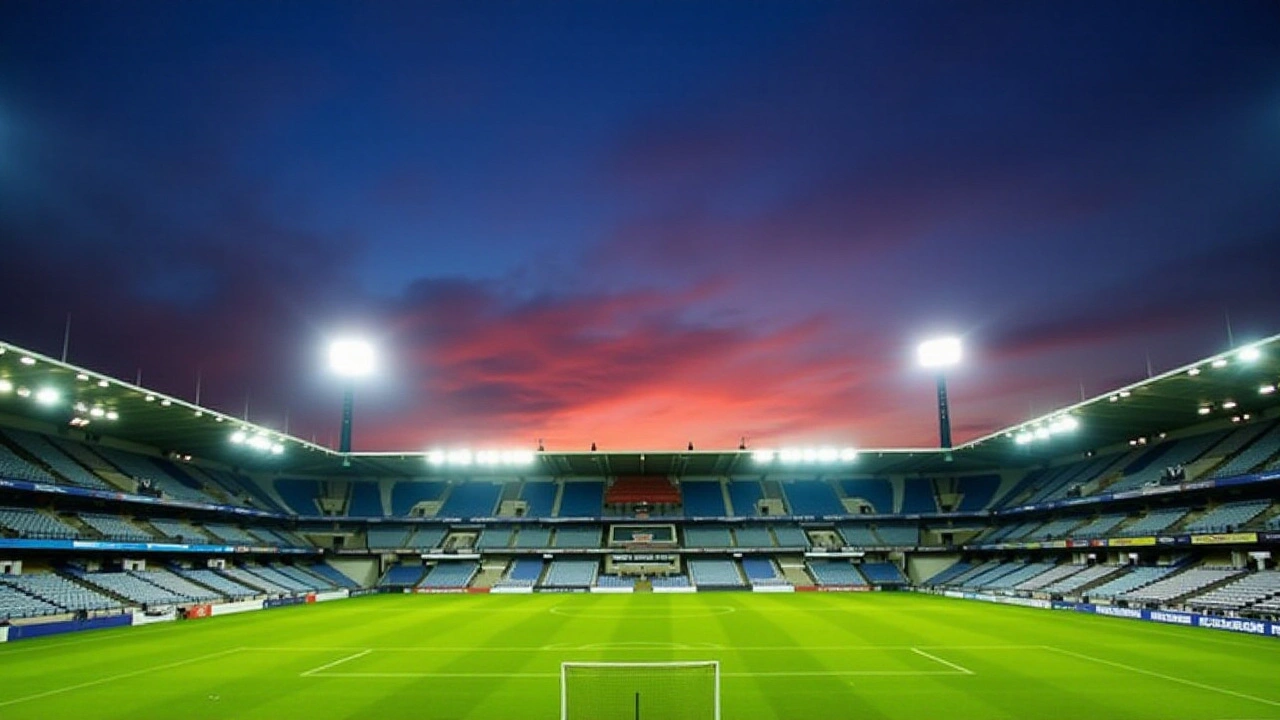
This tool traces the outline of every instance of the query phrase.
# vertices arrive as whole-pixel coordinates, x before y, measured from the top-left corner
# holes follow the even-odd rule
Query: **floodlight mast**
[[[946,375],[946,369],[959,363],[963,355],[963,347],[959,337],[945,337],[923,342],[918,348],[918,359],[921,366],[936,371],[936,380],[940,446],[948,451],[952,446],[950,411]]]
[[[344,339],[331,342],[329,350],[330,369],[336,374],[344,379],[344,390],[339,452],[345,455],[351,453],[355,379],[371,374],[374,369],[374,350],[368,342],[357,339]]]

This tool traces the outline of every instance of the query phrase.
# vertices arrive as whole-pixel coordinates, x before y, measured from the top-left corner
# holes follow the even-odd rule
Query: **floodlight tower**
[[[372,374],[375,364],[374,349],[368,342],[358,339],[340,339],[332,342],[329,347],[329,362],[331,371],[344,379],[344,394],[339,451],[344,454],[351,453],[351,441],[355,380]]]
[[[943,449],[952,448],[950,414],[946,380],[946,369],[960,363],[963,354],[961,340],[957,337],[942,337],[921,343],[918,348],[918,361],[922,367],[936,371],[937,396],[940,444]]]

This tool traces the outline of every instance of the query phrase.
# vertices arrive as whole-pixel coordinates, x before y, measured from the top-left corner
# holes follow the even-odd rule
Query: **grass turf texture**
[[[1015,718],[1209,720],[1280,718],[1280,643],[1276,639],[900,593],[759,595],[730,593],[689,595],[378,596],[209,619],[0,644],[0,717],[101,719],[206,718],[327,720],[335,718],[548,720],[559,717],[559,669],[561,661],[641,661],[718,660],[721,664],[722,717],[728,720],[946,717],[950,720]]]

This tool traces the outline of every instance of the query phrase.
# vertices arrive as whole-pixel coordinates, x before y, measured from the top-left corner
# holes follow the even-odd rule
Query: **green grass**
[[[239,719],[551,719],[559,716],[559,666],[562,661],[624,661],[719,660],[722,666],[722,717],[726,720],[877,718],[1172,720],[1280,719],[1280,640],[903,593],[759,595],[728,593],[689,595],[380,596],[202,620],[0,644],[0,718]]]

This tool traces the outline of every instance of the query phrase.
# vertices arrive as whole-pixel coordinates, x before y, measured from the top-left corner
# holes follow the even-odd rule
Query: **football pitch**
[[[721,713],[724,720],[945,718],[949,720],[1045,719],[1280,720],[1280,639],[973,602],[907,593],[799,594],[710,593],[693,595],[386,595],[222,617],[0,644],[0,718],[154,719],[475,719],[551,720],[560,714],[560,663],[567,661],[647,662],[717,660],[721,666]],[[645,699],[646,709],[661,706],[661,696]]]

